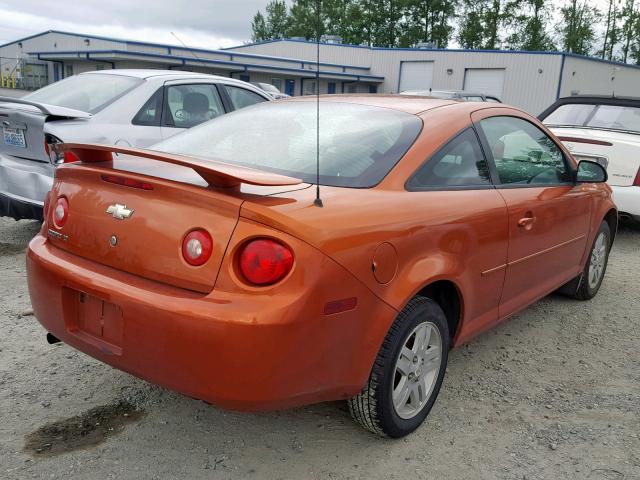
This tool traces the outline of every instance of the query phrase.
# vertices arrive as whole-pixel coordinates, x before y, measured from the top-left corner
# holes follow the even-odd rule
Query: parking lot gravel
[[[163,479],[557,479],[640,479],[640,228],[623,227],[618,234],[602,289],[594,301],[578,302],[552,294],[496,328],[451,353],[448,371],[439,399],[423,427],[403,440],[385,440],[368,433],[352,422],[342,401],[274,413],[254,414],[228,412],[150,384],[102,364],[62,344],[48,345],[43,330],[31,313],[26,281],[24,250],[40,225],[36,222],[0,219],[0,478]]]

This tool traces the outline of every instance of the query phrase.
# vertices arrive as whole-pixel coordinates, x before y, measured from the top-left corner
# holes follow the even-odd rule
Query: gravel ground
[[[268,414],[246,414],[227,412],[152,385],[104,365],[64,345],[47,345],[43,330],[30,313],[23,253],[29,239],[39,229],[38,223],[0,219],[0,479],[42,478],[241,479],[398,479],[403,478],[478,479],[640,479],[640,255],[640,229],[623,228],[619,233],[602,289],[595,300],[583,303],[556,296],[545,298],[517,316],[452,353],[448,372],[439,398],[426,423],[414,434],[400,441],[382,440],[360,429],[350,419],[344,404],[339,402]]]

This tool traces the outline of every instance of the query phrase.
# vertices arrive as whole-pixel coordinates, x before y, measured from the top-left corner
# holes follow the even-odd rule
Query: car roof
[[[337,95],[320,95],[321,102],[334,102],[347,103],[372,106],[392,109],[416,115],[422,112],[440,107],[465,104],[454,99],[444,99],[416,96],[393,94],[341,94]],[[316,101],[316,96],[300,96],[288,98],[285,102],[293,102]]]
[[[110,70],[100,70],[81,73],[80,75],[86,75],[103,74],[127,76],[144,79],[155,77],[169,77],[180,78],[199,77],[218,78],[216,79],[233,80],[232,78],[196,72],[171,70],[149,69],[112,69]]]

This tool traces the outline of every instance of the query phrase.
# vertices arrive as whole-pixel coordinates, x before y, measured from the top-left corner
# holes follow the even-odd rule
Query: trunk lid
[[[607,169],[609,178],[608,184],[618,186],[628,186],[632,185],[640,167],[640,135],[606,130],[569,127],[549,127],[553,132],[571,152],[578,161],[583,159],[600,161]]]
[[[146,151],[99,146],[70,149],[84,161],[93,162],[104,159],[114,151],[137,152],[136,157],[122,154],[108,162],[66,164],[57,169],[47,223],[49,241],[59,248],[101,264],[170,285],[204,293],[212,290],[228,243],[238,220],[240,207],[245,196],[238,187],[216,188],[209,186],[212,182],[230,173],[220,173],[225,167],[193,159]],[[194,229],[205,229],[213,239],[213,250],[208,262],[196,267],[188,264],[182,255],[182,244],[185,236]],[[66,197],[69,205],[67,222],[59,229],[52,220],[57,198]],[[145,189],[113,183],[113,177],[144,183]],[[118,218],[123,207],[132,212],[128,218]],[[266,174],[264,181],[273,186],[276,176],[271,176],[271,184]],[[294,179],[282,180],[284,184],[295,184]],[[256,176],[265,175],[261,172],[253,171]],[[241,174],[234,170],[235,179]],[[202,175],[207,176],[209,180],[204,182]]]
[[[44,148],[45,138],[44,126],[46,122],[54,119],[85,118],[91,117],[88,113],[66,108],[32,102],[27,100],[4,97],[0,97],[0,153],[26,159],[43,162],[51,161]]]

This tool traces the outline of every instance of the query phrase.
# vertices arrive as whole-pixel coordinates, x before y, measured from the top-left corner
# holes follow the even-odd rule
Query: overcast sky
[[[269,0],[65,0],[48,1],[28,0],[0,0],[0,44],[51,29],[162,43],[180,43],[169,32],[174,32],[186,45],[210,48],[217,48],[238,45],[251,39],[251,20],[256,11],[265,7]]]
[[[186,45],[207,48],[219,48],[237,45],[251,40],[251,20],[256,11],[264,9],[269,0],[55,0],[0,0],[0,44],[50,29],[161,43],[180,44],[170,32],[174,32]],[[590,0],[602,9],[606,8],[607,0]]]

